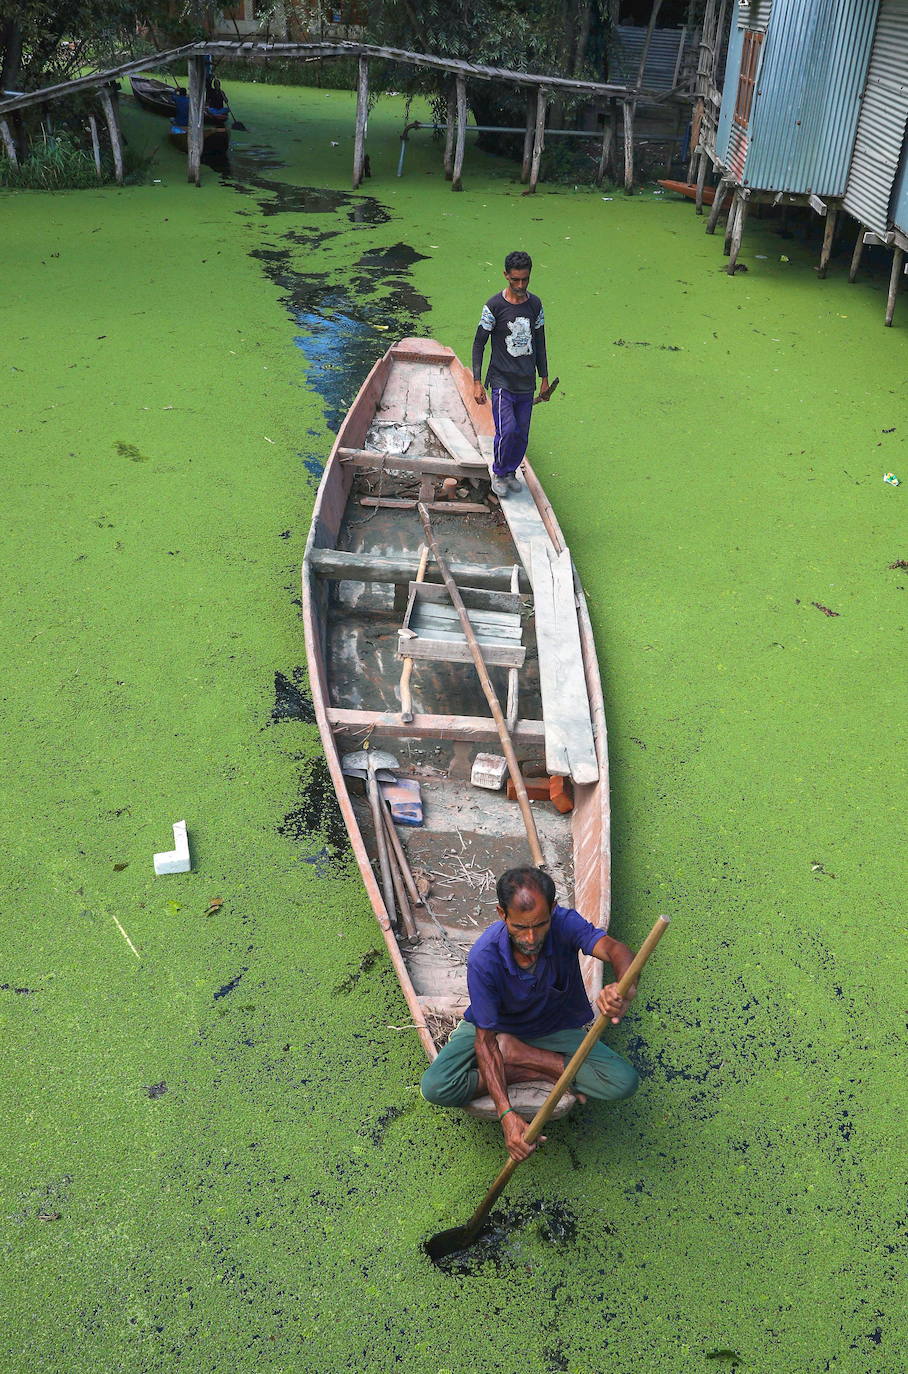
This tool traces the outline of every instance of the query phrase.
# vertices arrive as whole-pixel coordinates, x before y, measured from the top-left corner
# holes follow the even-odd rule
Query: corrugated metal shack
[[[893,256],[885,323],[891,324],[908,241],[908,146],[905,139],[908,120],[908,0],[880,0],[878,18],[870,55],[851,165],[842,203],[844,210],[858,222],[859,228],[848,280],[854,282],[865,242],[891,245]]]
[[[722,102],[716,138],[715,159],[722,176],[708,227],[713,228],[726,193],[733,192],[725,240],[730,274],[734,272],[748,207],[754,203],[808,205],[827,218],[819,272],[826,275],[838,210],[846,190],[880,0],[739,0],[732,21]]]

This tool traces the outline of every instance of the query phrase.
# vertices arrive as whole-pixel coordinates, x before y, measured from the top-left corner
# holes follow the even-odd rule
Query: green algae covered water
[[[153,116],[130,116],[129,137],[161,148],[152,184],[134,190],[2,196],[4,565],[2,922],[4,1370],[485,1374],[675,1374],[729,1368],[787,1374],[891,1374],[905,1363],[904,1305],[896,1299],[905,1235],[898,1141],[904,1105],[904,777],[908,313],[882,328],[883,278],[815,280],[815,251],[751,223],[736,278],[688,205],[665,196],[549,187],[523,198],[509,165],[468,152],[464,195],[452,195],[427,134],[413,136],[403,179],[395,176],[403,103],[382,100],[370,120],[371,181],[351,196],[352,95],[249,85],[231,93],[250,132],[236,138],[231,168],[193,188]],[[633,1011],[612,1038],[642,1072],[641,1093],[612,1111],[592,1107],[557,1125],[502,1199],[499,1242],[445,1273],[428,1263],[421,1241],[469,1216],[503,1161],[491,1127],[426,1107],[416,1089],[422,1058],[344,841],[312,718],[299,619],[298,572],[317,478],[338,421],[372,362],[400,333],[431,333],[467,357],[481,302],[500,286],[501,258],[513,246],[532,252],[560,393],[535,415],[530,453],[563,524],[590,599],[605,686],[613,769],[614,933],[635,945],[661,910],[674,918]],[[155,880],[151,860],[187,818],[194,872]]]

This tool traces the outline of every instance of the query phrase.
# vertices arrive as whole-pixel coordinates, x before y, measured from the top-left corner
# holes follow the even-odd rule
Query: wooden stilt
[[[705,231],[710,234],[714,233],[726,197],[732,183],[727,179],[722,177],[716,189],[713,203]]]
[[[15,169],[19,166],[16,146],[6,119],[0,119],[0,135],[5,153],[11,165]]]
[[[444,154],[444,172],[446,180],[452,180],[453,174],[453,157],[456,116],[456,89],[452,83],[448,89],[445,143]]]
[[[534,194],[538,183],[542,152],[544,148],[545,122],[548,99],[548,92],[541,86],[537,94],[534,138],[528,194]]]
[[[708,162],[708,158],[704,149],[700,149],[698,158],[697,177],[696,183],[695,202],[696,214],[703,215],[703,195]]]
[[[624,188],[626,193],[632,193],[634,185],[633,136],[633,126],[636,101],[626,99],[623,104],[624,160]]]
[[[614,156],[613,152],[614,146],[615,125],[614,110],[614,101],[609,100],[606,108],[604,120],[603,135],[599,165],[597,170],[596,185],[602,185],[607,169],[613,166]]]
[[[92,112],[88,117],[89,126],[92,144],[93,156],[97,174],[100,179],[102,175],[102,170],[100,146],[98,132],[97,121],[95,116]]]
[[[864,243],[864,226],[859,222],[857,236],[851,260],[848,278],[849,283],[854,283],[860,266]]]
[[[832,249],[839,208],[837,204],[828,204],[824,234],[818,271],[818,277],[822,278],[826,277]]]
[[[458,74],[456,78],[456,95],[457,125],[452,182],[452,191],[462,191],[462,174],[465,144],[465,135],[467,119],[467,108],[465,78]]]
[[[200,171],[204,140],[203,124],[204,119],[205,73],[204,58],[192,56],[188,60],[188,86],[189,110],[187,132],[187,178],[190,183],[198,186],[200,182]]]
[[[725,256],[729,256],[731,249],[731,244],[736,222],[739,204],[739,193],[736,188],[732,193],[732,198],[727,217],[725,234],[723,246],[723,252]]]
[[[734,213],[734,223],[731,237],[729,261],[727,271],[730,276],[734,274],[742,239],[748,204],[747,199],[741,191],[737,191],[735,198],[737,202],[737,209]]]
[[[885,323],[887,327],[892,325],[895,304],[902,273],[905,254],[903,249],[895,247],[893,251],[893,259],[888,293]]]
[[[528,91],[526,105],[527,103],[526,121],[520,182],[525,185],[529,180],[534,139],[535,121],[535,103],[533,99],[532,91]]]
[[[115,173],[116,184],[122,185],[124,180],[124,164],[117,103],[119,94],[102,87],[99,91],[99,95],[108,128],[112,149]]]
[[[365,143],[368,114],[368,58],[360,56],[358,66],[357,106],[355,119],[354,158],[352,183],[353,189],[358,189],[363,179],[365,168]]]

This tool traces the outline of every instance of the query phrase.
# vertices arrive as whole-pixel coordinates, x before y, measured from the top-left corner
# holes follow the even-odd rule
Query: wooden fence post
[[[729,238],[729,262],[726,270],[729,275],[734,275],[736,268],[737,259],[740,249],[748,206],[748,200],[744,192],[739,189],[735,193],[732,210],[729,216],[730,233]]]
[[[596,178],[596,184],[601,185],[608,167],[613,167],[613,155],[615,128],[614,101],[610,99],[607,104],[604,116],[603,136],[599,163]]]
[[[13,169],[19,168],[18,158],[15,143],[6,119],[0,119],[0,135],[6,155]]]
[[[896,246],[893,251],[893,259],[890,279],[885,321],[886,326],[892,326],[896,298],[900,283],[905,255],[904,250]]]
[[[444,172],[446,180],[453,180],[453,157],[456,117],[456,91],[453,84],[449,84],[447,98],[446,132],[444,154]]]
[[[539,176],[541,158],[544,147],[545,123],[548,95],[544,87],[539,86],[537,95],[534,140],[529,184],[527,194],[535,194]]]
[[[462,191],[462,170],[463,166],[467,117],[467,108],[465,79],[463,75],[457,74],[456,79],[456,91],[457,125],[452,182],[452,191]]]
[[[118,94],[103,87],[99,91],[99,96],[106,120],[111,142],[116,180],[117,184],[122,185],[124,180],[124,165],[117,104]]]
[[[368,58],[360,55],[358,63],[357,103],[355,125],[354,156],[352,187],[357,190],[363,179],[365,168],[365,143],[368,114]]]
[[[187,176],[190,183],[200,186],[200,175],[201,159],[204,143],[204,126],[205,66],[203,57],[191,56],[188,61],[189,73],[188,85],[189,111],[187,130],[188,169]]]
[[[100,180],[102,176],[102,169],[100,147],[98,132],[97,121],[94,114],[90,112],[88,119],[92,145],[93,156],[97,174]]]
[[[700,148],[698,154],[698,160],[695,202],[696,214],[703,215],[703,196],[708,159],[705,149]]]
[[[727,194],[732,184],[729,179],[722,177],[716,189],[713,203],[705,231],[710,234],[714,233]]]
[[[520,182],[526,184],[530,176],[535,124],[535,104],[531,88],[527,93],[526,99],[527,109]]]
[[[626,99],[623,104],[624,160],[624,188],[626,193],[632,193],[634,185],[633,134],[633,126],[636,101]]]

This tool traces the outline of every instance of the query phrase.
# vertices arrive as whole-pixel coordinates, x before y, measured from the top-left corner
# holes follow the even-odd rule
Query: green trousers
[[[435,1060],[424,1073],[420,1084],[422,1094],[428,1101],[441,1106],[463,1107],[478,1094],[479,1074],[475,1053],[476,1028],[471,1022],[461,1021]],[[595,1044],[578,1072],[573,1085],[574,1090],[592,1098],[615,1101],[630,1097],[637,1089],[639,1082],[637,1073],[631,1064],[600,1041]],[[532,1046],[561,1053],[568,1058],[576,1051],[586,1034],[586,1027],[560,1031],[526,1041]]]

